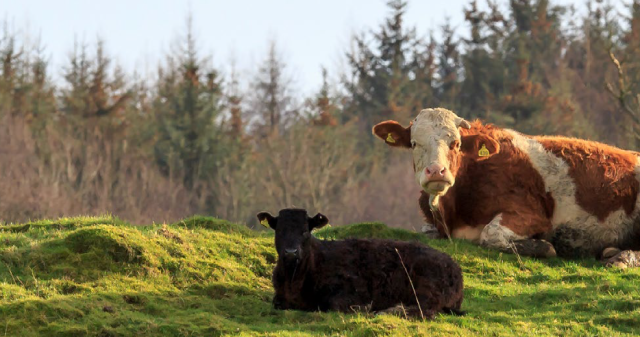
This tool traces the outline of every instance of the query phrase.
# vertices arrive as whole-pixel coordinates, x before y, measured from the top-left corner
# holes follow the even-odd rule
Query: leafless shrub
[[[109,147],[99,148],[99,139],[79,145],[63,133],[48,129],[47,140],[50,147],[49,159],[45,162],[36,155],[35,142],[25,121],[19,117],[3,114],[0,119],[0,222],[14,222],[32,219],[86,214],[91,215],[110,213],[132,222],[173,221],[194,213],[199,201],[184,189],[181,184],[162,177],[154,166],[133,150],[118,154],[117,159]],[[72,165],[75,151],[82,151],[87,160],[82,169],[86,174],[80,182],[75,184],[77,175],[76,166]]]
[[[385,163],[373,164],[371,158],[365,158],[353,139],[354,131],[348,125],[344,129],[328,128],[304,128],[294,129],[283,137],[270,137],[263,141],[256,152],[241,163],[228,162],[221,169],[216,188],[220,196],[215,210],[220,217],[242,222],[253,223],[254,214],[261,210],[277,210],[287,207],[301,207],[313,212],[322,212],[330,216],[332,224],[342,224],[366,221],[381,221],[408,229],[420,228],[422,222],[418,207],[418,192],[409,160],[404,161],[394,157],[392,166]]]
[[[640,141],[640,93],[634,93],[632,89],[637,84],[632,80],[630,80],[623,63],[619,61],[610,49],[609,54],[610,59],[617,71],[617,85],[613,85],[608,81],[606,82],[605,87],[610,94],[616,101],[619,107],[632,122],[632,127],[629,131],[636,141]]]

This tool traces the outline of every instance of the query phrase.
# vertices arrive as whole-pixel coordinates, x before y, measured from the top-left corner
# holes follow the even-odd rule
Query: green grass
[[[594,260],[565,261],[558,259],[540,260],[523,258],[522,266],[514,256],[484,249],[462,241],[430,240],[419,234],[387,227],[377,222],[325,228],[315,233],[318,237],[333,239],[356,237],[392,238],[425,242],[452,255],[462,265],[465,279],[464,317],[440,316],[434,321],[424,322],[386,315],[370,316],[365,314],[313,313],[274,310],[269,303],[273,293],[269,276],[276,260],[272,232],[256,232],[220,219],[195,217],[169,225],[133,226],[112,217],[72,218],[0,227],[0,336],[175,336],[260,335],[305,336],[328,335],[350,336],[475,335],[629,335],[640,332],[640,270],[605,269]]]

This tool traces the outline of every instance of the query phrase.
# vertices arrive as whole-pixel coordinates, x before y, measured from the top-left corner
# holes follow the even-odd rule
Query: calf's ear
[[[411,148],[411,126],[405,128],[395,121],[385,121],[373,126],[372,133],[381,139],[385,141],[388,146],[398,147]]]
[[[259,219],[260,224],[268,228],[269,227],[275,230],[277,225],[277,217],[273,217],[270,213],[266,212],[261,212],[257,214],[258,221]]]
[[[461,150],[464,154],[473,158],[479,161],[485,160],[496,154],[500,152],[500,144],[493,138],[489,136],[480,134],[474,135],[461,136]]]
[[[311,231],[316,228],[320,228],[326,225],[329,221],[327,217],[320,213],[317,213],[313,218],[309,218],[308,220],[309,226],[309,231]]]

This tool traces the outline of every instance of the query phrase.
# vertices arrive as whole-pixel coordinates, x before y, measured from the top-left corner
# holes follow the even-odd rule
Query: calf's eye
[[[457,140],[453,140],[455,141],[451,142],[450,147],[451,150],[455,149],[459,149],[460,147],[460,142]]]
[[[412,140],[411,143],[411,148],[415,148],[416,144],[416,142]]]

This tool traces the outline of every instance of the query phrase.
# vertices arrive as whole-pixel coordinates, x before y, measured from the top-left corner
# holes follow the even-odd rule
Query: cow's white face
[[[461,141],[461,136],[458,128],[462,123],[469,124],[447,109],[426,109],[421,111],[414,121],[411,127],[411,143],[416,180],[425,192],[434,195],[443,195],[455,182],[455,175],[459,166],[458,158]]]
[[[469,134],[471,131],[461,138],[460,128],[470,129],[471,125],[466,121],[447,109],[423,109],[407,129],[394,121],[385,121],[374,126],[373,133],[391,146],[411,148],[413,153],[413,162],[416,180],[425,192],[433,196],[444,195],[455,182],[455,178],[460,166],[463,156],[469,156],[477,160],[483,160],[499,151],[499,143],[492,138],[482,134]],[[481,151],[488,151],[487,156]]]

